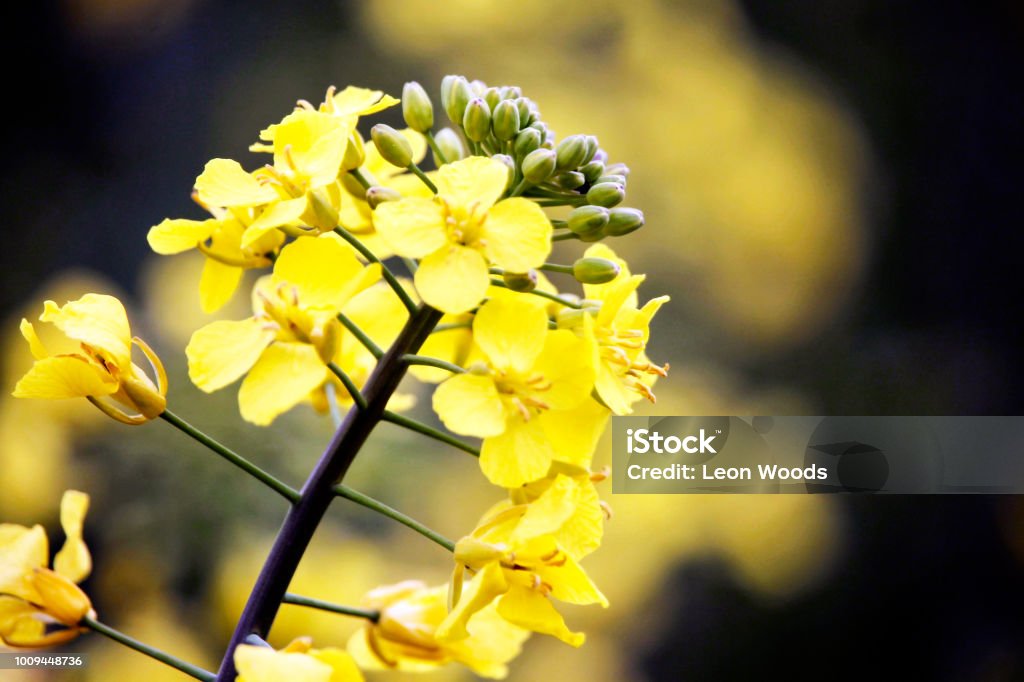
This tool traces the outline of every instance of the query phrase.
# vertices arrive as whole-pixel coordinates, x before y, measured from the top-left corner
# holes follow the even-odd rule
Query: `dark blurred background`
[[[218,156],[252,160],[245,150],[261,128],[281,117],[299,97],[317,101],[328,84],[360,84],[399,94],[403,81],[418,79],[433,93],[445,72],[522,86],[561,133],[592,132],[633,169],[630,202],[648,211],[648,226],[621,244],[636,270],[651,273],[642,296],[673,295],[655,323],[650,355],[674,366],[650,414],[1020,414],[1024,402],[1019,270],[1024,244],[1020,180],[1024,11],[1019,3],[892,3],[873,0],[749,2],[525,2],[381,3],[166,0],[71,0],[24,4],[10,29],[28,34],[7,67],[22,74],[8,104],[8,149],[0,200],[6,234],[0,300],[9,333],[68,269],[93,271],[136,301],[140,319],[167,339],[161,353],[181,356],[182,337],[159,322],[169,301],[196,308],[196,296],[146,247],[145,232],[165,217],[201,217],[188,195],[205,160]],[[785,502],[746,498],[647,501],[634,517],[647,521],[669,515],[701,530],[692,541],[654,542],[663,570],[652,575],[610,562],[604,580],[655,581],[634,600],[618,599],[580,656],[612,663],[573,677],[575,656],[563,654],[565,679],[724,680],[770,677],[849,679],[1024,680],[1024,504],[1018,498],[921,496]],[[213,557],[167,571],[173,624],[177,598],[199,613],[211,599]],[[46,461],[82,461],[90,480],[113,476],[83,436]],[[38,481],[18,478],[9,446],[4,484],[27,499],[46,489],[45,510],[57,499]],[[210,513],[168,529],[217,541],[230,533]],[[642,558],[653,527],[640,522],[620,546]],[[550,669],[532,659],[513,669],[512,679],[542,679]],[[614,499],[616,523],[640,502]],[[162,485],[170,505],[187,482]],[[108,553],[119,551],[115,537],[96,539]],[[625,612],[658,609],[646,632],[643,614]],[[234,420],[231,394],[217,404]],[[213,636],[200,647],[215,657],[218,641]],[[28,360],[8,360],[7,378]],[[714,534],[740,533],[727,543]]]

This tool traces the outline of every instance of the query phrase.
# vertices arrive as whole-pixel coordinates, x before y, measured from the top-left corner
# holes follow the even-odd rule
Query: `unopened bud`
[[[375,209],[379,205],[386,202],[399,200],[403,197],[399,192],[393,189],[381,186],[374,186],[365,191],[365,198],[371,209]]]
[[[522,172],[525,179],[529,182],[535,185],[547,180],[555,170],[556,160],[556,155],[554,151],[545,149],[538,149],[531,152],[523,159],[522,166]]]
[[[506,86],[501,89],[501,93],[502,99],[517,99],[522,97],[522,90],[517,86]]]
[[[579,165],[584,165],[591,162],[599,148],[598,138],[592,135],[586,135],[586,152],[583,159]]]
[[[628,234],[638,229],[644,225],[644,214],[639,209],[627,208],[623,207],[621,208],[615,208],[610,211],[609,220],[602,230],[603,235],[619,237]]]
[[[519,110],[521,125],[524,126],[528,126],[539,119],[539,112],[536,108],[535,104],[528,98],[520,98],[517,102],[517,106]]]
[[[486,101],[479,97],[470,100],[465,110],[462,125],[467,137],[472,141],[479,142],[485,139],[488,135],[490,131],[490,109]]]
[[[412,164],[412,149],[407,139],[395,129],[385,124],[376,124],[371,129],[371,137],[379,153],[384,160],[398,167],[407,168]]]
[[[553,184],[562,189],[569,190],[577,189],[585,184],[586,180],[582,173],[575,171],[566,171],[555,176],[552,180]]]
[[[590,188],[586,196],[588,203],[609,208],[618,204],[624,199],[625,195],[624,187],[617,183],[599,183]]]
[[[597,184],[609,182],[619,184],[625,187],[627,183],[626,176],[619,174],[608,174],[607,170],[599,177],[594,184]]]
[[[586,136],[580,135],[573,135],[564,139],[557,147],[557,166],[558,170],[574,170],[582,164],[587,151]]]
[[[621,175],[625,177],[629,177],[630,169],[626,164],[622,163],[616,163],[607,166],[606,173],[609,174],[614,174]]]
[[[347,144],[342,162],[342,169],[345,171],[352,170],[360,167],[365,162],[365,149],[363,140],[358,131],[354,131],[350,136]]]
[[[499,102],[493,110],[491,125],[496,138],[501,141],[506,141],[514,138],[519,130],[520,121],[518,107],[511,101],[505,100]]]
[[[492,87],[487,89],[483,97],[483,98],[487,103],[492,112],[502,100],[501,92],[497,87]]]
[[[594,257],[586,257],[576,260],[573,266],[573,275],[577,281],[587,284],[601,284],[609,282],[616,278],[620,271],[620,266],[613,261],[607,259]]]
[[[531,152],[539,148],[542,140],[540,132],[532,128],[526,128],[518,133],[513,144],[513,150],[516,157],[521,159]]]
[[[468,103],[473,96],[470,86],[464,77],[458,76],[453,79],[450,85],[447,102],[444,101],[444,92],[442,89],[442,101],[447,115],[451,122],[457,125],[461,126],[466,108]]]
[[[536,271],[532,270],[526,273],[504,273],[503,280],[506,286],[511,290],[519,292],[528,292],[534,290],[538,281],[538,276]]]
[[[597,233],[609,222],[609,210],[600,206],[591,206],[587,205],[576,208],[569,214],[567,222],[568,228],[574,233],[578,235],[585,235]]]
[[[404,85],[402,96],[402,108],[404,120],[410,128],[424,134],[431,129],[434,121],[432,104],[429,97],[423,88],[418,82],[412,81]]]
[[[591,161],[580,168],[580,171],[584,176],[587,182],[595,184],[598,179],[605,171],[604,164],[599,161]]]
[[[450,74],[443,77],[440,86],[440,91],[442,108],[447,111],[451,96],[452,90],[454,83],[460,76]]]
[[[446,161],[450,163],[461,159],[465,157],[466,153],[461,137],[451,128],[446,127],[439,131],[435,136],[435,142],[443,155]],[[442,164],[441,159],[437,159],[436,154],[434,160],[436,164],[439,168]]]

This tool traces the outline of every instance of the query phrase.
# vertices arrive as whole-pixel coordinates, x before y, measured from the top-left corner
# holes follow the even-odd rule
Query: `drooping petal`
[[[272,186],[260,184],[253,175],[245,171],[239,163],[233,160],[217,158],[208,162],[203,171],[196,179],[195,187],[200,201],[206,205],[216,207],[243,206],[254,206],[268,203],[278,199],[278,195]]]
[[[585,641],[585,634],[570,631],[565,624],[564,619],[547,597],[533,590],[519,586],[513,586],[498,602],[498,613],[509,621],[526,629],[543,634],[551,635],[574,647],[580,647]]]
[[[430,199],[415,197],[410,197],[395,201],[390,201],[379,205],[373,212],[373,224],[376,230],[397,254],[407,257],[421,258],[435,252],[447,243],[446,228],[443,207],[438,203]]]
[[[551,250],[552,225],[537,203],[517,197],[500,201],[488,211],[486,221],[483,226],[486,255],[492,263],[511,272],[526,272],[543,264]]]
[[[443,247],[422,260],[414,278],[417,289],[422,299],[428,304],[444,312],[453,314],[465,312],[476,306],[485,296],[489,283],[488,267],[483,255],[472,249],[454,244]]]
[[[388,108],[397,104],[401,101],[378,90],[372,90],[355,86],[348,86],[334,95],[331,100],[334,115],[352,115],[365,116]]]
[[[328,378],[329,371],[312,345],[302,343],[276,342],[265,350],[242,383],[239,393],[239,404],[242,416],[245,420],[258,425],[268,425],[279,415],[295,406]]]
[[[302,306],[334,310],[339,310],[356,294],[370,286],[380,278],[380,264],[365,266],[357,259],[352,249],[338,240],[330,238],[301,237],[284,248],[275,262],[273,280],[287,282],[296,286]]]
[[[511,417],[504,433],[497,436],[486,438],[481,448],[480,465],[483,472],[491,483],[501,487],[514,488],[543,477],[547,472],[554,454],[547,440],[541,423],[536,417],[526,422],[517,417]]]
[[[608,601],[575,560],[570,557],[565,557],[565,561],[556,567],[542,566],[535,570],[544,582],[552,586],[551,597],[569,603],[581,605],[599,604],[604,607],[608,607]]]
[[[18,382],[13,393],[13,397],[24,398],[57,399],[107,396],[115,393],[118,388],[118,381],[97,365],[80,356],[69,355],[51,357],[36,361],[32,368]]]
[[[97,350],[101,351],[119,367],[125,370],[130,364],[131,332],[124,307],[118,299],[113,296],[89,293],[60,307],[52,301],[46,301],[40,320],[52,323],[66,335],[71,338],[87,344]]]
[[[150,229],[147,235],[147,240],[152,250],[160,255],[171,255],[195,248],[197,244],[207,239],[220,225],[222,221],[212,218],[200,221],[183,219],[166,219]]]
[[[306,211],[308,204],[308,194],[297,198],[277,202],[267,207],[253,223],[243,233],[241,243],[242,248],[248,248],[266,234],[280,227],[299,224],[303,215]]]
[[[477,313],[473,322],[473,337],[478,346],[486,353],[492,365],[502,370],[510,370],[523,374],[530,370],[544,346],[548,331],[548,319],[545,311],[530,302],[528,297],[518,296],[488,300]]]
[[[435,183],[438,189],[438,195],[452,205],[468,209],[475,205],[479,211],[488,211],[505,191],[509,178],[509,168],[502,163],[489,157],[472,156],[462,160],[443,165],[438,171]]]
[[[447,428],[456,433],[481,437],[495,436],[502,433],[506,427],[506,418],[505,409],[492,377],[467,373],[453,376],[438,387],[433,394],[433,408]]]
[[[60,507],[60,521],[66,537],[63,547],[55,556],[53,565],[56,572],[75,583],[79,583],[88,576],[92,568],[91,555],[82,537],[84,519],[89,506],[89,496],[85,493],[69,489],[63,495]]]
[[[36,360],[42,359],[49,356],[49,353],[37,334],[33,325],[28,320],[23,318],[21,321],[19,329],[23,337],[28,342],[31,353]]]
[[[201,309],[206,313],[212,313],[217,311],[229,301],[236,290],[243,274],[243,268],[225,264],[208,257],[205,261],[200,280],[199,288]]]
[[[511,537],[512,542],[524,540],[546,534],[554,534],[574,514],[576,506],[576,489],[571,478],[559,474],[545,492],[538,498],[529,504],[525,513],[516,525]]]
[[[436,636],[440,641],[456,641],[464,639],[470,635],[466,625],[473,616],[509,589],[509,587],[499,563],[489,563],[475,575],[468,585],[464,587],[460,599],[437,629]]]
[[[48,542],[44,529],[39,525],[29,528],[13,524],[0,524],[0,593],[9,594],[25,599],[31,599],[33,595],[30,587],[26,581],[26,577],[32,574],[35,569],[44,567],[48,559]]]
[[[190,378],[197,387],[206,392],[211,392],[230,384],[248,371],[255,363],[275,335],[273,330],[263,328],[257,320],[251,318],[241,321],[216,321],[196,331],[192,336],[186,348]]]

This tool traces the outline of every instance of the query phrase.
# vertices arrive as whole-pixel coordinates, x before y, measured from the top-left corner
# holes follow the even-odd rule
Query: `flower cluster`
[[[655,400],[652,385],[668,371],[645,356],[650,322],[667,297],[640,302],[637,291],[643,281],[603,240],[630,233],[644,225],[641,211],[622,207],[629,168],[611,163],[593,135],[571,135],[557,142],[534,103],[514,87],[494,87],[449,75],[441,84],[441,104],[453,125],[436,131],[432,101],[417,83],[407,83],[401,100],[363,88],[330,89],[319,106],[301,100],[295,110],[261,132],[251,150],[271,160],[250,171],[234,160],[213,159],[196,179],[193,198],[212,218],[165,220],[149,230],[149,244],[160,255],[197,249],[206,258],[198,293],[203,309],[215,312],[233,296],[246,270],[269,270],[254,283],[250,318],[214,321],[195,332],[185,351],[191,380],[203,391],[215,391],[242,379],[237,397],[242,418],[263,426],[302,402],[337,416],[343,408],[408,425],[477,454],[485,479],[506,492],[463,538],[451,544],[454,566],[449,586],[429,586],[414,580],[379,588],[366,596],[367,626],[348,641],[350,655],[297,641],[280,651],[245,643],[235,647],[232,661],[241,679],[356,680],[359,666],[417,671],[457,661],[485,677],[500,677],[533,631],[579,647],[585,636],[568,628],[554,602],[609,605],[580,564],[600,543],[608,512],[595,487],[605,476],[592,471],[594,450],[611,414],[629,414],[639,399]],[[166,408],[166,379],[159,361],[144,342],[131,338],[123,306],[112,297],[90,294],[61,308],[49,301],[42,316],[80,346],[64,354],[50,355],[26,320],[21,327],[37,362],[17,386],[16,396],[47,398],[87,397],[112,417],[136,424],[161,416],[191,434]],[[407,371],[434,388],[430,405],[451,436],[392,412],[412,403],[374,380]],[[83,594],[75,609],[54,608],[18,586],[9,596],[73,629],[89,605]],[[359,130],[360,119],[400,103],[407,130],[375,124],[368,143]],[[559,241],[592,243],[571,265],[547,261]],[[422,319],[433,329],[398,354],[386,350]],[[132,343],[142,349],[157,374],[154,383],[131,360]],[[275,488],[296,505],[307,504],[307,496],[277,482]],[[391,263],[401,263],[409,277],[395,276]],[[429,147],[436,169],[422,169]],[[571,286],[562,291],[552,279],[564,276]],[[25,635],[4,635],[6,642],[27,642]],[[480,438],[479,449],[455,437]],[[40,564],[38,548],[24,566]]]

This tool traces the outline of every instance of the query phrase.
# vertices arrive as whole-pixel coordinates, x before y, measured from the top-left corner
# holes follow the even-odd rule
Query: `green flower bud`
[[[606,170],[606,174],[610,174],[621,175],[625,177],[629,177],[630,169],[626,164],[623,163],[609,164]]]
[[[503,99],[500,90],[495,87],[491,87],[485,92],[483,98],[487,103],[492,112]]]
[[[579,165],[584,165],[591,162],[599,148],[598,139],[592,135],[586,135],[586,152],[583,159]]]
[[[458,76],[452,81],[447,103],[444,103],[446,113],[452,123],[461,126],[465,110],[470,100],[473,96],[470,85],[465,78]]]
[[[518,108],[511,100],[505,100],[499,102],[493,110],[491,123],[494,134],[497,139],[501,141],[506,141],[515,137],[519,130],[520,121]]]
[[[345,171],[352,170],[360,167],[365,162],[365,152],[364,143],[362,138],[358,131],[354,131],[350,136],[345,151],[342,163],[342,169]]]
[[[393,128],[385,124],[376,124],[371,129],[371,137],[379,153],[384,160],[396,166],[407,168],[412,162],[412,150],[409,142],[403,135]]]
[[[605,167],[603,163],[599,161],[591,161],[580,168],[580,171],[584,176],[587,182],[594,184],[596,184],[597,179],[604,173]]]
[[[460,77],[456,75],[447,75],[441,79],[440,91],[442,108],[447,111],[450,100],[453,87],[455,80]]]
[[[429,97],[423,88],[418,82],[412,81],[405,84],[403,88],[402,99],[402,108],[404,120],[409,127],[421,133],[427,133],[433,126],[433,108]]]
[[[385,202],[398,200],[403,197],[399,192],[393,189],[381,186],[374,186],[365,191],[365,198],[371,209],[375,209],[380,204]]]
[[[573,274],[577,281],[587,284],[602,284],[614,280],[620,272],[620,266],[613,261],[607,259],[594,257],[588,257],[577,259],[573,265]]]
[[[557,170],[573,170],[580,166],[583,161],[587,150],[586,143],[586,137],[582,135],[573,135],[564,139],[557,147]]]
[[[552,181],[556,186],[562,189],[571,190],[578,188],[584,185],[586,181],[582,173],[575,171],[566,171],[555,176]]]
[[[602,234],[616,237],[625,235],[638,229],[644,225],[644,214],[639,209],[627,208],[623,207],[621,208],[615,208],[610,211],[608,223],[602,228]]]
[[[532,101],[527,98],[520,98],[517,102],[517,106],[519,111],[521,124],[523,126],[527,126],[536,121],[539,120],[539,113]]]
[[[539,148],[542,140],[540,132],[533,128],[528,128],[521,131],[516,135],[513,150],[517,158],[521,159],[531,152]]]
[[[621,184],[608,182],[596,184],[590,188],[586,196],[588,203],[609,208],[614,206],[621,202],[625,196],[625,192],[624,188]]]
[[[472,97],[483,98],[488,88],[485,82],[478,79],[469,82],[472,93]]]
[[[506,286],[511,290],[519,292],[529,292],[536,288],[538,277],[536,271],[532,270],[526,273],[504,273],[503,280]]]
[[[435,136],[435,142],[440,149],[446,160],[450,163],[462,159],[467,155],[461,137],[451,128],[446,127],[439,131]],[[436,166],[440,167],[443,163],[434,155],[434,161]]]
[[[588,206],[576,207],[569,215],[567,221],[567,225],[570,230],[577,235],[581,235],[598,233],[609,222],[609,210],[600,206]]]
[[[501,93],[502,99],[517,99],[522,97],[522,90],[517,86],[508,86],[501,88]]]
[[[545,149],[538,149],[531,152],[523,159],[522,166],[522,172],[525,179],[529,182],[535,185],[545,181],[551,176],[555,169],[556,161],[556,155],[554,151]]]
[[[485,139],[488,135],[490,131],[490,109],[485,100],[478,97],[471,100],[466,107],[462,123],[462,126],[468,138],[473,141],[479,142]]]
[[[626,185],[626,176],[615,174],[607,174],[607,172],[598,178],[594,184],[609,183],[619,184],[625,187]]]

